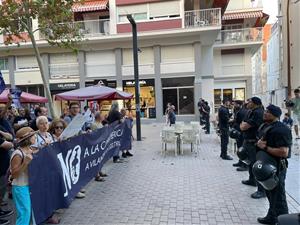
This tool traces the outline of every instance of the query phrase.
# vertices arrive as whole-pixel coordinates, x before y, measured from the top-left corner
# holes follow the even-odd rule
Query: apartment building
[[[47,45],[40,34],[38,43],[49,80],[50,89],[53,95],[64,91],[95,84],[101,81],[106,85],[134,93],[134,86],[131,27],[126,17],[127,14],[132,14],[137,23],[139,44],[139,63],[141,102],[145,109],[145,117],[162,121],[166,104],[170,102],[176,107],[176,111],[179,120],[194,119],[198,112],[197,107],[197,101],[201,97],[209,101],[212,107],[217,106],[223,97],[243,99],[251,95],[251,56],[262,44],[261,28],[265,23],[267,16],[262,11],[259,4],[253,6],[249,0],[214,0],[210,1],[198,0],[100,0],[98,1],[87,1],[82,5],[74,5],[72,9],[74,13],[74,22],[80,26],[85,39],[81,44],[78,55]],[[6,83],[32,93],[43,95],[43,85],[34,55],[29,42],[17,47],[0,46],[0,64]],[[66,102],[55,102],[55,106],[58,113],[65,107]],[[110,102],[102,102],[103,110],[108,110]]]

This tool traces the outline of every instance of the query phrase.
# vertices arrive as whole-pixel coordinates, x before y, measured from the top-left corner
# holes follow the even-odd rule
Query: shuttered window
[[[26,69],[33,69],[38,68],[38,64],[35,56],[17,56],[16,59],[16,68],[17,70]]]
[[[118,13],[119,17],[121,15],[133,14],[138,13],[147,13],[148,9],[147,11],[147,4],[141,4],[137,5],[134,5],[118,7]]]
[[[165,46],[161,48],[161,59],[162,63],[173,62],[193,62],[194,60],[194,49],[192,45],[180,45],[176,46]]]
[[[114,51],[98,51],[96,52],[88,52],[86,55],[86,63],[89,64],[106,65],[115,64],[115,56]]]
[[[178,1],[167,1],[163,2],[153,3],[149,4],[149,17],[151,18],[160,17],[180,15],[180,2]]]
[[[140,50],[138,54],[139,60],[139,64],[153,64],[154,62],[154,55],[153,48],[149,48],[151,47],[147,48],[140,48],[141,52]],[[123,54],[123,65],[133,65],[133,53],[132,49],[123,49],[122,56]]]
[[[76,54],[72,53],[63,53],[61,54],[51,54],[50,57],[50,64],[62,64],[77,63],[77,58]]]

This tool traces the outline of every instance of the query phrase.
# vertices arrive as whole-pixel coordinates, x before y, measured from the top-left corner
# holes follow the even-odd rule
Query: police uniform
[[[247,150],[250,162],[249,169],[249,180],[245,182],[251,184],[255,185],[255,179],[252,172],[252,167],[256,160],[256,143],[257,141],[256,136],[258,128],[260,127],[263,122],[263,115],[264,111],[262,107],[257,107],[249,112],[244,122],[247,122],[251,127],[243,132],[244,141],[243,144],[243,148]]]
[[[288,212],[288,207],[286,199],[285,188],[285,183],[287,164],[287,160],[284,158],[279,158],[269,154],[267,154],[275,160],[277,165],[277,175],[279,179],[278,184],[273,190],[266,190],[267,197],[270,204],[268,212],[266,217],[261,219],[263,219],[271,224],[276,224],[278,215],[287,214]],[[264,130],[268,126],[272,126],[264,135],[264,141],[266,141],[267,147],[276,148],[283,147],[287,147],[287,148],[291,145],[292,141],[292,137],[291,132],[281,121],[277,121],[269,125],[265,124],[265,128],[259,130]],[[259,132],[259,135],[262,135],[262,132]],[[262,150],[266,152],[268,150]]]
[[[221,152],[220,157],[223,158],[227,157],[227,148],[229,141],[229,120],[230,116],[229,109],[226,107],[222,105],[221,106],[218,111],[219,125],[221,141]]]

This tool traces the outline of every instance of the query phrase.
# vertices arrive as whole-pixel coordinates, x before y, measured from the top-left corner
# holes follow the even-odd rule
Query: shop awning
[[[74,12],[87,12],[94,11],[105,10],[107,9],[108,1],[109,0],[99,0],[97,1],[86,1],[82,3],[77,3],[73,5],[72,10]]]
[[[20,102],[23,103],[47,103],[48,101],[48,99],[44,97],[39,96],[25,92],[22,92],[21,95]],[[0,95],[0,103],[7,103],[8,101],[8,99],[9,89],[5,89]]]
[[[55,96],[55,100],[72,100],[76,101],[93,100],[107,100],[130,99],[134,98],[132,94],[117,90],[118,89],[111,88],[104,86],[98,85],[94,85],[96,86],[92,86],[74,90],[58,94]]]
[[[253,11],[237,12],[229,12],[224,14],[222,18],[224,20],[234,20],[238,19],[255,18],[260,18],[264,17],[262,10],[256,10],[258,11]]]

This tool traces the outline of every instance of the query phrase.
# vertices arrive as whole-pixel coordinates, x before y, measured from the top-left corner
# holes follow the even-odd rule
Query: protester
[[[35,130],[38,130],[36,123],[36,120],[39,116],[46,116],[48,120],[48,122],[50,122],[53,120],[49,117],[48,116],[48,109],[46,107],[42,106],[40,107],[36,107],[34,111],[35,117],[35,118],[33,121],[32,119],[31,126],[30,126],[33,130],[37,131]]]
[[[67,126],[64,120],[60,119],[55,119],[51,122],[49,130],[52,135],[52,136],[54,140],[55,141],[59,141],[61,140],[60,137],[63,131],[66,127]]]
[[[70,103],[69,108],[69,115],[67,115],[64,117],[64,121],[68,124],[72,121],[72,119],[80,113],[80,107],[79,103],[75,102],[71,102],[73,103]]]
[[[231,116],[229,112],[230,102],[229,100],[225,99],[224,99],[222,104],[218,111],[219,125],[220,134],[221,140],[221,152],[220,157],[224,160],[230,160],[234,159],[232,157],[228,155],[227,151],[229,140],[229,120]]]
[[[257,140],[256,138],[257,132],[259,128],[263,122],[263,118],[264,110],[262,104],[261,99],[257,97],[252,97],[249,101],[247,105],[249,112],[246,117],[243,121],[240,126],[241,131],[243,132],[244,138],[243,147],[248,153],[249,158],[250,162],[249,169],[249,176],[248,180],[242,180],[243,184],[252,186],[256,186],[258,187],[256,192],[252,194],[251,195],[252,198],[257,199],[265,197],[265,192],[261,185],[257,183],[253,175],[252,168],[256,160],[256,146]]]
[[[7,190],[7,179],[6,174],[9,167],[10,157],[9,150],[13,148],[13,142],[9,142],[12,141],[12,136],[11,134],[0,131],[0,224],[2,225],[6,225],[10,224],[8,220],[2,219],[3,218],[7,217],[13,214],[13,211],[9,210],[5,210],[1,209],[1,205],[3,202],[3,200]],[[7,141],[7,135],[10,135],[10,140],[11,141]]]
[[[204,125],[205,124],[205,120],[203,116],[204,115],[203,113],[204,101],[205,103],[204,99],[200,98],[197,104],[200,116],[200,125]]]
[[[104,117],[102,116],[100,112],[97,112],[95,115],[95,119],[93,123],[91,125],[91,130],[93,131],[101,128],[105,126],[103,124],[102,122],[104,121]],[[101,171],[96,175],[95,180],[95,181],[102,182],[106,180],[102,177],[106,177],[108,175],[106,174]]]
[[[277,217],[284,214],[288,214],[288,207],[286,197],[285,186],[285,182],[287,167],[287,162],[286,158],[288,155],[288,149],[291,144],[292,139],[291,132],[286,126],[279,121],[280,116],[282,112],[280,108],[274,105],[270,105],[265,109],[267,109],[264,114],[264,124],[269,131],[265,131],[263,137],[260,138],[257,144],[259,150],[265,152],[267,157],[271,157],[275,162],[275,166],[277,170],[276,175],[278,180],[278,184],[274,188],[270,190],[266,189],[266,192],[269,203],[269,209],[267,215],[264,217],[257,219],[259,223],[264,224],[277,224]],[[267,165],[263,165],[268,163],[266,159],[261,159],[263,164],[260,164],[257,169],[254,165],[253,171],[257,170],[262,172],[264,171],[260,169]],[[270,179],[265,185],[270,184]]]
[[[107,120],[109,124],[111,124],[117,121],[121,122],[122,118],[122,116],[120,112],[119,111],[119,106],[117,102],[113,102],[111,106],[111,108],[109,112]],[[123,162],[120,158],[119,153],[118,151],[113,157],[113,162],[116,163],[121,163]]]
[[[26,116],[26,112],[24,108],[20,108],[18,112],[19,114],[20,115],[16,116],[13,122],[13,126],[15,130],[15,132],[20,129],[20,128],[29,126],[29,124],[31,120],[31,119],[27,114]]]
[[[127,116],[126,113],[126,109],[122,108],[120,112],[121,112],[123,122],[126,118],[127,119],[130,121],[129,127],[130,125],[130,129],[132,129],[133,125],[133,118],[131,116]],[[122,157],[124,158],[131,157],[134,155],[128,151],[131,149],[124,149],[126,150],[122,150]]]
[[[17,141],[18,147],[13,153],[11,157],[11,161],[10,166],[11,170],[12,186],[13,200],[15,204],[17,212],[17,218],[16,225],[26,225],[30,224],[31,214],[31,203],[29,186],[28,175],[28,166],[32,160],[34,151],[30,146],[36,143],[35,133],[33,129],[29,127],[23,127],[18,130],[16,134]]]

